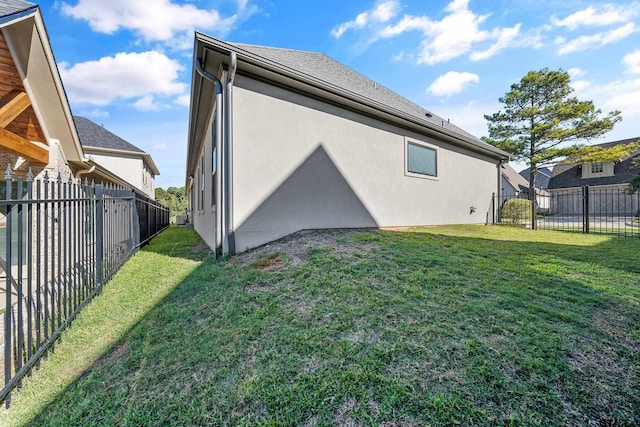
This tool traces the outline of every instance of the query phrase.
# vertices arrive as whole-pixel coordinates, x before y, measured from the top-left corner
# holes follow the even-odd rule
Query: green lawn
[[[171,227],[127,263],[96,300],[83,311],[43,366],[13,397],[12,409],[0,415],[0,425],[290,425],[294,426],[529,425],[640,425],[640,240],[489,226],[450,226],[398,231],[327,231],[306,233],[223,262],[210,258],[191,230]]]

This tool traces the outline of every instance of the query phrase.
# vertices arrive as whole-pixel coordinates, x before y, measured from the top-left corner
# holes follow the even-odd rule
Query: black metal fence
[[[535,192],[535,216],[532,210],[532,201],[528,200],[528,194],[503,192],[500,196],[494,196],[493,223],[521,226],[547,230],[553,230],[591,234],[603,234],[627,237],[640,237],[640,193],[630,194],[626,186],[606,187],[595,187],[586,186],[575,188],[553,189]]]
[[[5,385],[0,392],[0,400],[10,404],[10,393],[33,369],[39,366],[40,359],[50,351],[63,330],[90,299],[100,292],[101,288],[136,250],[169,225],[169,209],[129,189],[72,180],[52,179],[46,174],[43,180],[33,180],[30,171],[26,179],[14,179],[8,167],[5,177],[5,183],[0,186],[0,273],[0,322],[0,359],[4,368]]]

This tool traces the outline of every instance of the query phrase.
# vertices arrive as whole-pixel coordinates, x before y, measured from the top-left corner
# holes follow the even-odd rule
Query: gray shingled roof
[[[244,50],[284,66],[298,71],[351,92],[359,94],[372,100],[396,109],[420,119],[429,121],[436,125],[473,139],[480,144],[485,144],[475,136],[452,124],[446,119],[442,118],[385,87],[322,53],[304,51],[238,43],[228,43],[239,49]]]
[[[74,119],[81,144],[84,147],[93,147],[106,149],[127,151],[139,153],[145,153],[137,147],[107,130],[102,126],[99,125],[84,117],[74,116]]]
[[[21,0],[0,0],[0,17],[5,17],[25,11],[37,7],[37,5],[33,3]]]
[[[627,184],[636,176],[640,173],[639,169],[633,167],[633,159],[640,157],[640,150],[624,159],[614,165],[614,176],[582,179],[582,164],[577,163],[563,164],[558,164],[554,166],[548,187],[549,189],[579,187],[587,185],[593,186],[623,184]],[[596,145],[604,149],[621,144],[627,144],[633,142],[638,141],[640,138],[631,138],[629,139],[610,142]]]
[[[549,168],[544,167],[537,170],[536,175],[536,188],[547,189],[549,182],[552,172]],[[528,183],[530,171],[530,167],[529,167],[519,172],[519,173]]]

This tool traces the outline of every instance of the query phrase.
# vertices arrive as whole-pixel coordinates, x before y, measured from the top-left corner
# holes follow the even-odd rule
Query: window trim
[[[409,177],[439,181],[439,147],[435,145],[426,142],[411,138],[405,137],[404,146],[404,175]],[[435,175],[424,174],[422,173],[409,171],[409,145],[412,145],[422,147],[431,150],[435,153]]]
[[[591,163],[591,174],[594,175],[601,174],[605,172],[605,166],[604,162],[593,162],[595,163]],[[593,170],[597,168],[598,170]]]

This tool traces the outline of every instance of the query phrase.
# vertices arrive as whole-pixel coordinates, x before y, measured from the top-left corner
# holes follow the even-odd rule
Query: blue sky
[[[605,112],[620,109],[624,120],[600,142],[640,136],[640,3],[631,1],[531,0],[428,0],[336,1],[264,0],[65,0],[40,3],[52,46],[74,114],[89,118],[151,154],[161,172],[156,187],[184,186],[189,91],[194,30],[230,41],[322,52],[480,137],[487,134],[484,116],[500,110],[499,98],[528,71],[545,68],[569,70],[577,98],[591,100]],[[525,165],[514,164],[519,171]]]

